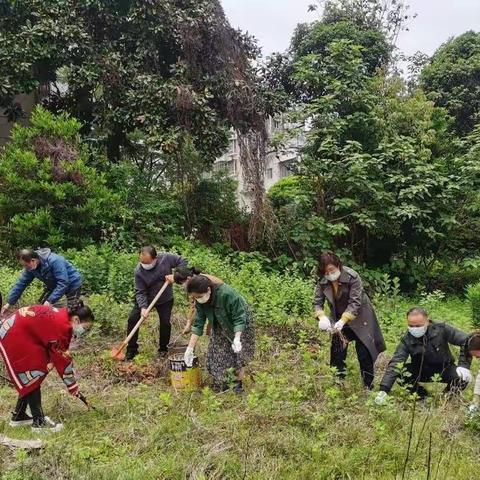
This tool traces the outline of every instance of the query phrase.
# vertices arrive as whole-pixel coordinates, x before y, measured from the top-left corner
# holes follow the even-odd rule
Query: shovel
[[[131,339],[135,334],[145,320],[146,316],[141,316],[139,320],[127,337],[120,346],[116,347],[112,347],[111,354],[112,358],[120,361],[124,359],[126,355],[122,352],[128,344]],[[150,304],[147,309],[147,315],[148,315],[155,305],[161,296],[169,285],[169,283],[165,281],[164,285],[162,287]]]

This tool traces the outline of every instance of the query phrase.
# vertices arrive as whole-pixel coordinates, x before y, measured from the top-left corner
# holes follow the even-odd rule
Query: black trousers
[[[342,334],[347,338],[349,342],[354,341],[362,378],[364,384],[368,389],[372,388],[374,377],[374,364],[370,352],[350,327],[346,326],[342,330]],[[339,335],[333,335],[332,338],[330,356],[330,366],[337,368],[339,378],[345,378],[346,374],[346,360],[348,349],[348,344],[344,347]]]
[[[27,406],[29,406],[33,419],[41,419],[44,417],[41,400],[41,392],[40,387],[31,392],[27,395],[23,397],[19,397],[15,408],[14,415],[25,415]]]
[[[81,287],[69,291],[65,294],[67,305],[67,307],[75,306],[77,302],[81,296],[82,292]],[[45,289],[42,294],[38,301],[38,304],[43,304],[48,298],[52,292],[51,290]],[[61,307],[63,303],[61,298],[54,306]]]
[[[158,348],[159,352],[164,352],[168,350],[168,344],[170,343],[171,329],[171,317],[173,306],[173,300],[155,306],[159,317],[159,346]],[[127,334],[129,334],[141,317],[141,310],[136,301],[128,319]],[[138,351],[138,330],[130,341],[127,347],[127,352],[136,354]]]
[[[447,365],[433,365],[419,359],[414,359],[411,363],[407,363],[405,367],[410,376],[404,378],[403,382],[413,394],[414,391],[421,397],[425,397],[428,393],[423,387],[419,385],[419,382],[431,382],[434,375],[440,375],[442,382],[447,384],[445,391],[449,391],[457,393],[465,389],[468,385],[468,383],[461,380],[456,373],[457,366],[455,364]]]

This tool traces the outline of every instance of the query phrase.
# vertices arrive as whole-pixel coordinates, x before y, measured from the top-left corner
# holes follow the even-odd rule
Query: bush
[[[466,259],[460,263],[450,262],[442,262],[438,261],[427,275],[425,281],[425,286],[428,291],[440,290],[446,293],[451,294],[460,295],[464,293],[466,287],[480,282],[480,261],[477,257],[476,259]]]
[[[472,323],[474,328],[480,328],[480,283],[475,283],[477,284],[470,285],[467,290],[467,297],[470,303],[472,311]]]
[[[53,248],[83,247],[93,241],[101,239],[103,230],[116,216],[118,197],[106,185],[106,177],[91,165],[91,153],[80,140],[80,122],[65,115],[56,116],[37,106],[32,114],[28,127],[17,125],[13,128],[11,140],[0,154],[0,227],[3,233],[1,246],[6,252],[21,246],[35,247],[47,244]]]
[[[126,329],[127,319],[132,307],[131,304],[124,304],[120,303],[111,295],[105,295],[93,294],[88,298],[88,303],[95,315],[95,330],[100,332],[102,334],[108,334],[122,331],[122,330]]]
[[[95,246],[89,246],[82,250],[69,249],[64,254],[67,259],[81,272],[84,282],[83,286],[84,290],[87,294],[94,293],[99,294],[108,292],[109,286],[109,277],[110,263],[115,261],[115,256],[113,251],[107,244],[99,247]]]
[[[0,267],[0,292],[3,299],[3,303],[6,303],[8,293],[19,277],[20,273],[18,270],[7,267]],[[35,280],[27,289],[20,299],[21,305],[31,305],[37,303],[43,291],[43,284],[40,282]]]

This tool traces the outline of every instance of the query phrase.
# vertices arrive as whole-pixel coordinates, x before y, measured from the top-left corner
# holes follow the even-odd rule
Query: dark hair
[[[428,318],[428,314],[427,310],[421,307],[411,307],[407,312],[407,318],[411,315],[417,315],[419,314],[427,318]]]
[[[206,276],[200,275],[195,275],[189,282],[187,286],[187,292],[190,294],[194,293],[199,294],[204,294],[208,292],[208,288],[214,289],[214,285]]]
[[[39,259],[39,254],[35,251],[31,249],[21,249],[18,255],[18,259],[23,261],[25,262],[29,262],[33,259]]]
[[[140,254],[147,254],[151,256],[151,258],[155,259],[157,257],[157,253],[156,249],[152,246],[143,246],[140,250]]]
[[[480,350],[480,332],[479,332],[472,334],[472,335],[468,341],[468,351],[476,351]]]
[[[335,266],[341,270],[343,265],[340,259],[334,252],[330,251],[325,251],[321,253],[318,259],[318,274],[324,277],[326,268],[330,264]]]
[[[92,311],[89,306],[84,305],[82,300],[78,300],[77,302],[67,308],[69,316],[78,316],[81,322],[89,322],[89,321],[93,322],[95,319],[94,315]]]
[[[179,266],[181,267],[177,267],[174,271],[174,279],[175,283],[179,284],[183,284],[184,282],[188,280],[189,277],[193,277],[195,275],[200,275],[201,271],[192,266],[191,268],[184,266]]]

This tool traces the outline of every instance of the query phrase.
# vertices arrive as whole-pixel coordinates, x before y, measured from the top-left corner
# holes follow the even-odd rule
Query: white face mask
[[[81,325],[75,325],[73,328],[73,333],[76,338],[79,338],[84,335],[88,331]]]
[[[196,301],[201,304],[204,304],[208,302],[210,298],[211,294],[211,292],[209,291],[201,297],[197,298]]]
[[[150,264],[141,263],[142,268],[146,270],[151,270],[155,267],[156,263],[157,262],[153,262]]]
[[[333,282],[338,280],[341,274],[340,270],[337,270],[337,271],[331,274],[327,275],[325,275],[325,278],[329,281]]]
[[[408,327],[408,330],[410,334],[416,338],[420,338],[425,335],[426,331],[427,331],[428,325],[425,325],[421,327]]]

